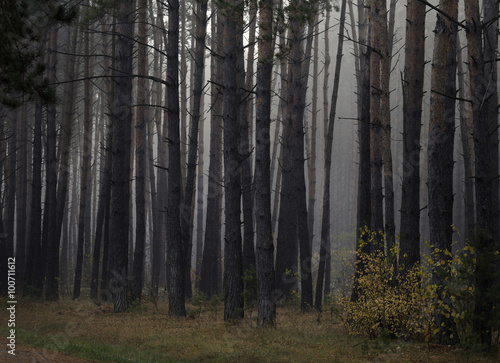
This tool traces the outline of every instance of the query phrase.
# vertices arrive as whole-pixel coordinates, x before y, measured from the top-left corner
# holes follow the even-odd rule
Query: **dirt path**
[[[35,348],[20,344],[16,344],[16,355],[14,356],[2,349],[0,352],[0,362],[5,363],[77,363],[81,363],[96,362],[94,361],[72,357],[67,354],[45,349]]]

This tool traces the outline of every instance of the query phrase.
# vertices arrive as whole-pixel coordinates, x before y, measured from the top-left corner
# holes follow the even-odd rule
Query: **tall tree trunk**
[[[33,143],[33,159],[31,205],[27,236],[27,247],[26,270],[25,279],[28,285],[33,286],[35,281],[35,274],[38,270],[37,265],[39,262],[38,257],[40,257],[42,229],[42,166],[42,106],[40,102],[36,102],[35,105]]]
[[[134,254],[132,271],[131,300],[141,301],[143,284],[144,264],[146,233],[145,179],[146,173],[146,157],[145,153],[146,143],[146,134],[145,129],[148,122],[145,106],[139,106],[137,109],[135,131],[136,129],[135,140],[136,168],[135,172],[136,194],[136,241]],[[146,25],[147,18],[146,11],[146,1],[139,1],[138,12],[138,72],[139,76],[147,76],[148,72],[147,68],[148,64],[147,51],[146,46],[147,42]],[[146,105],[149,101],[148,96],[149,91],[148,82],[145,78],[139,77],[137,81],[137,102],[139,105]]]
[[[15,220],[16,181],[17,173],[17,156],[18,120],[17,122],[19,110],[15,109],[7,113],[6,118],[6,124],[10,126],[8,139],[7,140],[7,152],[6,156],[7,160],[5,171],[5,209],[4,216],[5,220],[3,222],[6,235],[6,256],[10,257],[14,257],[14,242]]]
[[[90,292],[90,298],[95,300],[98,298],[99,278],[101,255],[103,256],[102,265],[102,276],[106,274],[106,269],[107,259],[103,258],[108,256],[103,241],[108,241],[108,236],[103,234],[109,221],[104,218],[109,215],[111,191],[112,149],[112,141],[113,133],[112,118],[108,116],[105,128],[106,130],[103,140],[103,146],[101,161],[101,171],[99,197],[95,227],[95,242],[93,252]],[[112,103],[114,92],[114,82],[108,82],[106,90],[101,95],[106,101],[101,104],[102,109],[101,114],[113,115]],[[106,22],[105,24],[104,20],[101,24],[103,49],[109,48]],[[104,72],[109,72],[110,63],[108,56],[104,55],[102,62]],[[100,281],[104,281],[103,277]],[[112,58],[115,55],[111,54]]]
[[[179,79],[178,70],[179,62],[178,58],[179,28],[179,0],[171,0],[168,4],[169,23],[168,28],[167,61],[167,74],[168,84],[167,88],[168,108],[168,138],[169,142],[168,149],[169,166],[167,198],[167,276],[169,287],[169,316],[185,316],[185,296],[184,287],[185,261],[183,253],[181,230],[181,148],[179,110]]]
[[[475,175],[476,227],[476,232],[481,232],[478,238],[483,240],[484,248],[493,250],[498,229],[498,120],[497,100],[496,83],[496,64],[491,58],[495,58],[496,38],[496,18],[498,11],[494,14],[488,13],[498,7],[498,3],[486,1],[484,5],[486,17],[482,25],[480,21],[479,2],[475,0],[466,0],[465,5],[465,11],[470,82],[472,99]],[[487,299],[488,291],[494,281],[490,279],[481,279],[477,284],[476,302],[473,325],[473,330],[480,338],[483,344],[491,344],[491,324],[481,317],[487,315],[492,308]],[[478,260],[478,274],[483,269],[484,261]],[[484,34],[484,49],[483,45],[483,27],[485,27]]]
[[[221,211],[222,195],[220,186],[222,181],[222,88],[216,81],[222,78],[222,60],[217,57],[213,57],[211,65],[211,125],[209,169],[206,222],[202,265],[201,269],[200,290],[209,298],[214,295],[219,294],[219,284],[221,272],[221,266],[219,256],[221,241]],[[218,54],[222,54],[223,45],[222,30],[222,18],[219,12],[215,15],[214,10],[211,17],[212,49],[216,49]]]
[[[18,123],[17,130],[18,128],[17,146],[16,153],[18,158],[17,163],[17,176],[16,180],[17,184],[16,191],[16,254],[16,282],[21,285],[24,281],[24,277],[26,262],[26,241],[27,193],[27,166],[28,161],[27,157],[28,153],[27,128],[25,123],[27,118],[27,105],[21,106],[20,116],[17,121]]]
[[[153,205],[153,236],[152,259],[152,297],[157,298],[162,274],[162,261],[164,261],[165,251],[163,247],[163,231],[164,213],[163,213],[165,193],[160,193],[160,187],[165,185],[163,182],[166,177],[166,170],[159,168],[156,175],[157,179],[157,185],[154,179],[154,165],[152,145],[153,143],[153,125],[148,126],[149,136],[148,142],[151,149],[149,156],[151,190]],[[157,164],[162,167],[166,168],[165,162],[166,154],[164,150],[166,144],[163,140],[162,123],[162,114],[166,114],[166,112],[162,112],[160,107],[155,108],[155,123],[157,127],[157,160]],[[154,62],[154,74],[156,78],[161,78],[161,68],[163,56],[155,53]],[[155,83],[153,93],[154,99],[154,103],[160,106],[162,103],[162,87],[160,83]],[[160,16],[156,16],[156,23],[157,27],[153,29],[154,46],[157,48],[161,47],[160,35],[158,30],[160,26]]]
[[[84,104],[83,127],[82,152],[80,190],[80,205],[79,207],[77,261],[75,271],[75,279],[74,284],[73,299],[79,298],[80,294],[82,278],[84,258],[84,253],[89,254],[88,248],[84,250],[85,236],[85,226],[88,221],[86,217],[87,208],[91,208],[90,204],[87,206],[89,190],[88,188],[92,142],[92,128],[91,107],[92,101],[90,80],[88,78],[91,76],[90,71],[90,64],[89,60],[90,50],[90,35],[87,33],[84,40],[84,54],[87,55],[84,59],[84,77],[87,78],[84,82]]]
[[[5,130],[6,116],[4,107],[0,104],[0,135],[2,135],[0,138],[0,160],[4,160],[6,156],[6,144],[3,135],[6,135]],[[2,259],[0,262],[0,273],[3,275],[0,278],[0,295],[6,294],[8,290],[8,265],[6,259]],[[3,256],[7,256],[7,239],[4,230],[3,207],[0,207],[0,254]],[[3,184],[5,169],[5,164],[0,162],[0,201],[5,199],[4,185]],[[41,218],[41,211],[40,216]],[[30,276],[29,274],[26,275]],[[29,239],[29,233],[28,236]]]
[[[130,170],[132,113],[130,107],[132,103],[132,78],[127,76],[132,74],[133,34],[133,20],[132,16],[133,0],[126,0],[120,4],[119,16],[117,22],[115,66],[116,72],[120,77],[115,78],[115,87],[113,109],[113,147],[111,205],[109,260],[109,279],[113,279],[116,283],[112,292],[115,312],[125,312],[128,307],[128,292],[129,288],[127,279],[128,271],[129,228]]]
[[[369,18],[367,10],[365,9],[363,0],[358,0],[358,9],[364,9],[358,12],[359,36],[359,72],[357,81],[358,95],[358,127],[359,149],[359,166],[358,181],[357,204],[357,228],[356,232],[357,250],[362,249],[363,252],[369,252],[369,247],[366,236],[362,245],[360,242],[361,237],[366,235],[363,230],[369,227],[371,222],[371,183],[370,160],[371,147],[370,146],[370,47],[368,46],[369,38]],[[358,297],[358,280],[360,275],[364,269],[364,264],[360,254],[358,253],[356,258],[354,283],[351,298],[352,301],[357,301]]]
[[[451,251],[452,246],[453,179],[453,153],[455,122],[456,67],[456,48],[458,5],[458,0],[440,0],[439,8],[452,18],[451,20],[437,13],[431,80],[431,96],[428,151],[428,203],[430,234],[430,240],[433,246],[439,250],[437,260],[450,261],[451,255],[444,254],[444,250]],[[445,341],[449,340],[450,330],[453,326],[453,320],[445,318],[443,313],[438,309],[435,314],[436,324],[440,329],[439,339]],[[451,303],[443,292],[444,281],[442,277],[443,270],[450,266],[446,264],[433,271],[433,281],[438,287],[438,299]]]
[[[195,187],[196,169],[198,146],[199,123],[202,116],[201,103],[201,99],[203,95],[203,83],[204,55],[206,31],[207,19],[207,0],[203,0],[200,4],[200,12],[196,16],[197,21],[196,32],[196,44],[194,64],[195,66],[193,87],[193,104],[190,135],[186,185],[181,213],[182,243],[185,250],[184,259],[185,274],[184,277],[184,291],[187,297],[192,297],[191,277],[190,279],[191,267],[192,237],[191,233],[193,229],[193,216],[195,201]]]
[[[276,322],[276,306],[273,296],[275,287],[274,254],[274,247],[272,235],[271,214],[270,149],[271,87],[272,69],[274,56],[273,51],[273,0],[267,0],[260,5],[259,38],[259,49],[257,71],[257,80],[256,139],[255,186],[256,187],[255,200],[256,229],[257,239],[257,276],[259,283],[258,308],[258,324],[264,326],[274,326]]]
[[[180,16],[180,38],[181,40],[179,53],[180,59],[180,65],[179,69],[180,73],[180,124],[181,156],[181,186],[187,176],[187,167],[186,169],[188,139],[187,138],[187,78],[188,72],[186,56],[186,50],[188,47],[186,34],[188,17],[186,9],[187,1],[181,1],[179,6]],[[192,19],[192,27],[191,31],[192,35],[192,42],[194,41],[195,27],[193,16]],[[195,66],[191,61],[191,73],[188,78],[192,81],[194,79],[193,74],[193,69]],[[196,6],[195,2],[192,2],[193,14],[194,16]]]
[[[484,101],[484,114],[488,120],[489,150],[490,169],[489,180],[491,184],[491,233],[497,250],[500,249],[499,189],[500,184],[499,177],[499,154],[498,145],[499,133],[498,129],[499,125],[499,121],[498,117],[499,111],[498,88],[497,84],[498,74],[498,46],[499,42],[498,29],[498,23],[499,5],[498,1],[490,0],[486,0],[483,4],[483,28],[484,35],[483,39],[484,47],[484,74],[488,81],[487,96]],[[500,260],[497,264],[497,268],[500,268]]]
[[[425,4],[418,0],[409,0],[407,10],[405,63],[403,93],[404,100],[403,117],[403,159],[402,192],[400,230],[400,247],[399,264],[408,270],[420,261],[420,137],[422,121],[422,107],[425,59],[424,60],[425,26]]]
[[[325,273],[325,266],[328,259],[330,259],[330,250],[331,246],[330,237],[330,186],[334,128],[336,113],[342,56],[343,49],[344,29],[346,13],[346,0],[342,0],[339,30],[339,36],[334,77],[334,83],[332,93],[330,113],[328,123],[327,143],[325,149],[324,162],[324,181],[323,186],[324,188],[323,197],[321,233],[320,256],[318,275],[316,287],[316,295],[315,306],[318,310],[322,310],[323,285],[323,281]]]
[[[243,28],[241,21],[243,14],[243,1],[239,0],[219,8],[222,14],[224,47],[223,52],[223,83],[224,87],[223,100],[223,126],[224,148],[224,177],[225,199],[225,227],[224,270],[224,321],[233,321],[243,318],[243,299],[241,295],[243,291],[242,274],[243,276],[241,225],[240,215],[241,209],[241,158],[238,145],[240,131],[238,121],[238,116],[242,93],[238,88],[237,79],[238,73],[243,71],[237,61]]]
[[[381,64],[382,60],[381,43],[380,35],[382,30],[382,0],[370,0],[370,45],[372,49],[370,55],[370,156],[371,178],[371,232],[378,233],[374,240],[375,244],[372,248],[379,249],[383,248],[383,242],[380,233],[383,233],[383,201],[382,178],[382,135],[381,112],[381,95],[382,91],[381,82]]]
[[[56,128],[56,106],[52,104],[47,106],[47,142],[46,146],[47,150],[46,157],[46,203],[44,215],[44,229],[42,247],[46,249],[45,288],[45,298],[50,301],[59,299],[59,248],[60,242],[56,237],[56,229],[57,223],[56,219],[57,207],[57,167],[56,144],[57,129]],[[52,29],[49,42],[49,55],[48,78],[51,84],[56,83],[56,68],[57,56],[56,52],[57,44],[57,29]]]
[[[395,230],[394,207],[393,167],[391,144],[391,130],[390,81],[393,35],[388,26],[386,5],[385,1],[381,1],[380,21],[381,25],[380,41],[382,57],[381,62],[381,109],[382,143],[383,176],[384,188],[384,215],[385,217],[384,230],[385,243],[389,260],[392,267],[396,270],[397,258],[395,254]],[[393,13],[395,9],[389,14],[394,17]],[[392,29],[394,26],[394,21],[392,21]],[[395,2],[392,0],[391,5]]]
[[[292,59],[288,59],[288,74],[286,80],[286,106],[282,115],[283,119],[283,128],[281,142],[282,147],[281,152],[282,161],[279,166],[281,169],[281,182],[279,208],[278,229],[276,260],[276,289],[282,293],[284,299],[289,299],[293,296],[293,292],[298,290],[298,268],[297,264],[298,250],[297,219],[297,212],[295,202],[295,193],[293,180],[296,176],[294,169],[294,160],[295,136],[293,132],[294,128],[293,121],[294,87],[297,86],[294,82],[293,75],[297,75],[300,81],[301,72],[300,69],[301,54],[300,43],[301,34],[299,30],[301,25],[295,25],[295,33],[290,27],[288,38],[295,37],[295,45],[297,42],[299,46],[295,56],[295,74],[292,70],[293,64]],[[294,51],[290,50],[291,58]]]
[[[249,14],[249,44],[247,56],[247,72],[245,81],[244,61],[245,50],[243,46],[243,39],[241,39],[241,47],[238,60],[241,70],[239,77],[240,88],[244,88],[242,104],[240,108],[240,146],[239,153],[243,155],[242,170],[242,181],[241,181],[243,208],[243,271],[247,271],[253,266],[255,267],[256,261],[254,241],[254,196],[255,192],[252,180],[252,163],[251,152],[253,120],[253,98],[250,92],[253,87],[253,80],[254,74],[253,68],[254,59],[257,7],[254,5],[250,5]]]
[[[462,48],[460,44],[460,37],[457,37],[457,56],[458,74],[457,72],[459,91],[459,97],[460,127],[464,164],[464,211],[465,219],[464,232],[466,236],[470,235],[475,230],[474,194],[473,169],[474,151],[474,147],[472,139],[472,110],[469,103],[465,100],[470,98],[470,92],[467,92],[467,88],[465,82],[466,73],[464,69],[462,57]]]
[[[314,44],[313,65],[312,80],[313,78],[312,92],[311,127],[310,160],[308,172],[309,180],[308,217],[309,238],[313,247],[314,245],[314,223],[315,213],[316,191],[316,163],[317,133],[317,116],[319,111],[317,106],[318,100],[318,87],[319,65],[319,14],[316,14],[314,21]]]

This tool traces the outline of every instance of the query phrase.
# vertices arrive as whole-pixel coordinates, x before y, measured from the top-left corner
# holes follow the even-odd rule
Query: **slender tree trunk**
[[[202,265],[201,269],[200,290],[209,298],[215,295],[219,294],[219,284],[221,272],[219,256],[221,241],[221,212],[222,194],[220,190],[220,186],[222,182],[222,88],[218,85],[217,80],[222,78],[222,60],[213,56],[211,67],[211,78],[212,82],[211,89],[211,125],[209,170],[207,204],[206,223]],[[223,39],[222,36],[222,18],[218,10],[216,14],[212,13],[211,22],[212,42],[211,47],[217,50],[217,54],[222,54]]]
[[[500,184],[499,179],[499,156],[498,145],[499,133],[498,129],[499,125],[499,106],[497,80],[498,78],[498,45],[499,41],[498,30],[498,23],[499,5],[498,1],[490,0],[483,1],[483,29],[484,35],[483,39],[484,47],[484,74],[488,81],[487,96],[484,101],[484,114],[488,121],[489,149],[490,171],[489,180],[491,184],[491,233],[497,250],[500,249],[499,189]],[[497,268],[500,268],[500,260],[497,264]]]
[[[167,61],[167,74],[168,84],[167,88],[168,108],[168,138],[169,142],[168,149],[169,165],[167,199],[167,277],[169,288],[169,316],[185,316],[185,294],[184,290],[185,262],[183,252],[181,229],[181,148],[179,110],[179,79],[178,70],[179,62],[178,58],[179,28],[179,0],[171,0],[168,4],[169,21],[168,28]]]
[[[136,164],[135,176],[136,188],[136,241],[134,254],[132,271],[131,300],[140,301],[142,296],[146,234],[146,212],[145,197],[146,189],[145,185],[146,167],[146,157],[145,153],[146,143],[146,124],[148,123],[146,110],[146,106],[138,106],[136,115],[135,136],[136,140],[135,144]],[[147,17],[146,12],[146,2],[140,0],[138,10],[138,74],[148,76],[147,68],[148,62],[146,45],[147,41],[146,26]],[[140,105],[145,105],[149,102],[148,95],[149,91],[148,82],[145,78],[138,78],[137,83],[137,103]]]
[[[244,89],[242,106],[240,108],[240,146],[239,153],[243,155],[242,170],[242,190],[243,212],[243,271],[248,271],[253,265],[255,268],[256,262],[254,239],[254,196],[255,192],[252,180],[252,160],[251,153],[253,121],[253,98],[250,92],[253,87],[255,42],[257,7],[250,4],[249,15],[249,44],[247,56],[247,72],[245,81],[244,62],[245,49],[243,47],[243,39],[241,39],[241,47],[238,60],[241,70],[239,77],[240,87]]]
[[[382,30],[382,21],[381,17],[382,9],[382,0],[371,0],[370,5],[370,45],[372,49],[370,56],[370,155],[371,177],[371,233],[376,232],[375,245],[371,247],[378,249],[383,248],[382,240],[380,234],[383,233],[383,201],[382,178],[382,135],[381,112],[381,64],[382,60],[381,43],[380,35]]]
[[[87,79],[84,84],[84,96],[83,135],[82,144],[83,148],[81,165],[80,194],[80,206],[79,208],[77,262],[75,270],[75,279],[74,284],[73,299],[79,298],[80,294],[84,259],[84,255],[89,253],[88,249],[84,250],[85,234],[85,225],[88,221],[86,217],[87,208],[91,208],[90,204],[87,207],[88,198],[89,172],[91,167],[90,163],[92,146],[92,128],[91,107],[92,101],[90,80]],[[88,56],[84,58],[84,77],[87,78],[91,76],[89,58]],[[84,55],[90,55],[90,35],[86,33],[84,43]]]
[[[314,42],[313,49],[314,47],[313,62],[313,72],[312,76],[313,80],[312,91],[311,129],[310,160],[308,173],[309,177],[309,182],[308,219],[309,238],[313,247],[314,245],[314,223],[315,213],[316,191],[316,170],[317,126],[317,116],[319,112],[317,107],[318,99],[319,52],[319,14],[316,14],[314,21]]]
[[[16,239],[16,282],[20,284],[24,283],[24,277],[26,262],[26,239],[27,195],[27,157],[28,153],[27,149],[28,145],[27,138],[27,128],[25,124],[27,116],[27,106],[21,106],[20,116],[17,121],[18,123],[17,130],[18,128],[17,145],[16,154],[18,159],[17,162],[17,174],[16,181],[17,185],[16,190]]]
[[[35,282],[35,273],[40,270],[38,265],[41,247],[42,225],[42,149],[42,106],[40,102],[36,102],[35,105],[33,143],[33,165],[31,201],[30,223],[28,224],[27,241],[27,247],[26,270],[25,278],[28,285],[33,286]]]
[[[464,100],[470,99],[470,92],[467,92],[467,88],[465,84],[465,79],[466,73],[463,66],[462,53],[462,49],[460,43],[460,37],[457,37],[457,54],[459,97],[460,126],[464,165],[464,211],[465,219],[464,232],[466,236],[470,235],[475,230],[474,196],[473,167],[474,153],[474,146],[472,140],[472,110],[469,103]]]
[[[186,48],[188,48],[186,31],[187,27],[186,23],[188,18],[186,9],[187,1],[181,1],[179,6],[180,16],[180,38],[181,40],[179,53],[180,59],[180,69],[179,67],[180,75],[180,124],[181,156],[181,186],[187,176],[187,148],[188,144],[187,133],[187,74],[188,72],[186,56]],[[192,82],[193,78],[193,68],[197,66],[191,61],[191,73],[189,78]],[[195,25],[194,21],[192,21],[192,42],[194,41]],[[196,6],[196,2],[192,2],[193,10],[193,14]]]
[[[403,112],[403,161],[402,192],[400,230],[400,249],[399,264],[408,270],[420,261],[420,137],[422,121],[422,107],[425,59],[424,60],[425,24],[425,4],[417,0],[409,0],[407,10],[405,64],[403,90],[404,105]]]
[[[357,81],[358,93],[358,127],[359,149],[359,167],[358,182],[357,205],[357,229],[356,233],[357,247],[357,251],[369,252],[369,247],[366,236],[363,244],[360,244],[360,238],[367,235],[363,231],[370,226],[371,220],[371,182],[370,159],[371,148],[370,145],[370,47],[368,46],[369,38],[369,18],[367,10],[365,9],[363,0],[358,0],[359,47],[359,72]],[[354,283],[351,297],[351,301],[357,301],[358,297],[358,280],[360,275],[364,269],[363,261],[358,253],[356,258]]]
[[[322,310],[323,282],[326,262],[330,259],[330,250],[331,246],[330,237],[330,186],[334,128],[335,122],[340,76],[341,64],[343,53],[343,49],[344,29],[346,13],[346,0],[342,0],[340,17],[339,36],[338,44],[334,77],[334,83],[332,93],[330,113],[328,123],[327,143],[325,148],[324,181],[323,186],[324,188],[323,197],[320,252],[320,258],[318,276],[316,287],[316,295],[315,306],[318,310]]]
[[[151,149],[149,153],[150,161],[149,159],[150,171],[151,195],[153,203],[153,232],[152,263],[152,295],[154,298],[158,297],[158,291],[160,284],[162,266],[162,261],[166,251],[163,247],[163,228],[164,214],[162,210],[164,206],[164,199],[165,193],[160,193],[160,185],[164,185],[162,183],[166,173],[164,169],[158,168],[157,177],[157,185],[155,180],[153,152],[153,125],[148,125],[149,137],[148,142]],[[157,164],[163,167],[166,167],[164,160],[167,154],[163,150],[166,144],[162,138],[162,112],[160,107],[155,108],[155,123],[157,126],[157,154]],[[155,53],[154,63],[154,74],[156,78],[161,78],[161,68],[163,56]],[[162,101],[162,87],[160,83],[155,83],[153,92],[155,104],[161,105]],[[154,47],[159,48],[161,45],[160,36],[158,28],[153,28]],[[157,27],[160,23],[158,15],[156,18]]]
[[[5,218],[3,222],[6,235],[6,256],[10,257],[14,257],[14,241],[15,219],[16,182],[17,172],[17,156],[18,120],[17,122],[19,110],[15,109],[9,112],[8,112],[6,117],[7,121],[6,124],[10,124],[10,130],[7,142],[7,153],[6,157],[7,161],[5,171],[5,210],[4,214]]]
[[[184,286],[186,297],[192,297],[191,277],[190,279],[191,267],[192,237],[191,233],[193,229],[193,216],[195,201],[195,187],[196,169],[198,146],[199,123],[202,116],[201,103],[201,99],[203,95],[203,81],[204,55],[206,31],[207,19],[207,9],[208,1],[204,0],[200,3],[200,12],[196,15],[197,21],[196,44],[194,64],[195,66],[193,87],[193,106],[191,124],[187,170],[187,178],[183,204],[181,212],[182,243],[185,249],[184,260],[185,271],[184,280],[185,286]]]
[[[223,102],[224,167],[225,209],[224,287],[224,321],[233,321],[243,318],[243,299],[241,295],[243,291],[242,274],[243,276],[241,225],[240,215],[241,209],[241,158],[238,145],[240,131],[238,121],[238,116],[242,93],[238,87],[237,80],[238,72],[243,72],[238,61],[238,48],[241,43],[243,28],[241,21],[243,14],[243,1],[239,0],[218,9],[222,14],[224,47],[223,52],[224,57],[223,64],[223,83],[224,87]]]
[[[383,176],[384,188],[384,214],[385,218],[384,229],[385,244],[387,250],[386,254],[394,271],[396,270],[397,258],[395,254],[395,234],[394,199],[393,174],[393,164],[391,146],[391,125],[390,88],[391,58],[392,44],[393,36],[387,24],[387,13],[385,1],[381,1],[380,18],[381,26],[380,41],[382,57],[381,62],[381,109],[382,143]],[[392,9],[391,17],[396,9]],[[392,29],[394,26],[394,21],[392,21]]]
[[[105,127],[106,131],[103,140],[103,146],[101,161],[101,166],[102,170],[100,180],[100,188],[95,227],[95,242],[93,252],[90,292],[90,298],[95,300],[98,298],[99,276],[101,256],[103,256],[101,274],[101,282],[103,278],[106,274],[105,269],[108,260],[103,257],[107,255],[107,250],[104,246],[104,241],[108,241],[108,236],[103,233],[110,221],[104,218],[109,215],[111,190],[112,151],[113,124],[110,116],[105,123]],[[112,103],[114,92],[114,82],[108,82],[106,92],[102,92],[101,96],[107,101],[101,104],[102,109],[101,114],[106,114],[111,115],[113,111],[112,107]],[[103,21],[101,24],[103,49],[109,48],[106,25]],[[104,72],[109,72],[110,63],[108,57],[104,56],[102,62]]]
[[[128,260],[130,211],[129,207],[130,193],[130,170],[132,113],[130,107],[132,103],[132,78],[126,76],[132,74],[133,34],[133,20],[132,16],[133,0],[127,0],[121,3],[119,14],[124,14],[117,17],[117,24],[115,65],[116,73],[124,76],[115,78],[115,87],[113,109],[113,149],[111,202],[110,239],[109,254],[110,258],[108,279],[113,279],[116,283],[112,292],[115,312],[125,312],[128,307]]]
[[[5,127],[6,119],[4,106],[0,105],[0,135],[2,135],[0,138],[0,160],[5,160],[6,154],[6,144],[3,136],[6,135],[4,127]],[[3,275],[0,278],[0,295],[6,294],[8,290],[8,265],[6,259],[2,259],[0,262],[0,273]],[[3,207],[0,207],[0,254],[3,256],[7,256],[7,239],[4,230]],[[5,195],[3,181],[4,179],[5,167],[4,163],[0,163],[0,200],[5,200]],[[30,275],[27,273],[28,279]],[[31,230],[34,227],[30,226]],[[33,138],[36,138],[35,134]],[[29,258],[27,262],[30,262]],[[41,218],[41,211],[40,216]]]
[[[56,222],[57,205],[56,201],[57,195],[57,171],[56,138],[57,133],[56,124],[56,106],[52,104],[47,106],[47,142],[46,146],[47,150],[46,155],[47,160],[46,165],[46,203],[44,215],[44,228],[47,232],[43,234],[43,239],[42,246],[46,249],[45,288],[45,298],[50,301],[59,299],[59,248],[60,242],[56,237],[56,231],[57,221]],[[49,55],[48,78],[50,83],[55,83],[56,79],[56,67],[57,57],[56,53],[57,43],[57,29],[51,30],[49,45]]]
[[[498,229],[498,120],[497,100],[496,83],[496,63],[492,61],[491,57],[495,58],[496,38],[496,14],[489,14],[494,8],[498,9],[498,3],[486,1],[484,5],[486,17],[482,25],[480,21],[479,2],[474,0],[467,0],[465,4],[465,13],[467,32],[467,40],[469,71],[472,100],[475,174],[476,232],[481,232],[478,237],[482,243],[484,248],[493,250]],[[487,298],[488,291],[493,282],[491,278],[478,280],[473,326],[474,332],[480,336],[481,343],[491,345],[491,324],[481,317],[487,315],[492,308]],[[478,260],[478,273],[483,269],[484,261]],[[483,26],[484,30],[484,49],[483,46]]]
[[[428,202],[430,234],[430,241],[439,251],[437,259],[447,261],[451,260],[451,256],[444,253],[445,249],[451,252],[452,247],[453,178],[453,153],[455,122],[456,67],[456,48],[458,5],[458,0],[440,0],[439,8],[451,17],[455,22],[451,21],[440,14],[437,14],[431,80],[431,96],[428,153]],[[439,339],[448,342],[454,320],[445,318],[444,313],[438,309],[436,313],[436,325],[440,328]],[[443,293],[443,281],[441,269],[447,269],[446,264],[441,268],[436,268],[433,272],[433,281],[438,287],[438,300],[450,301]]]
[[[259,48],[257,73],[256,145],[255,180],[256,191],[255,196],[255,205],[257,244],[257,276],[259,283],[258,308],[258,324],[262,326],[274,326],[276,322],[276,305],[272,295],[275,289],[274,248],[272,235],[271,214],[270,151],[271,86],[273,59],[273,0],[269,0],[262,3],[260,9],[259,34]]]

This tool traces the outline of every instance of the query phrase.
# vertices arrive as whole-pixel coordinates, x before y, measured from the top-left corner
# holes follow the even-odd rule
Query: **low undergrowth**
[[[292,307],[283,307],[278,309],[276,329],[256,328],[255,322],[248,318],[236,325],[226,325],[222,319],[222,302],[215,300],[204,304],[187,305],[192,314],[184,318],[168,317],[168,302],[160,300],[156,304],[144,302],[141,309],[121,314],[112,313],[112,306],[103,305],[97,306],[89,301],[62,300],[49,303],[30,300],[20,300],[17,306],[17,322],[16,331],[18,342],[37,347],[48,357],[55,350],[98,362],[274,362],[309,362],[314,361],[337,362],[365,362],[369,361],[402,362],[408,361],[415,362],[467,362],[471,360],[481,362],[498,361],[498,355],[475,353],[460,348],[401,339],[371,338],[351,335],[337,316],[320,320],[317,312],[303,313]],[[0,329],[2,337],[8,332],[5,324]],[[1,321],[5,321],[6,315],[3,310],[0,314]]]

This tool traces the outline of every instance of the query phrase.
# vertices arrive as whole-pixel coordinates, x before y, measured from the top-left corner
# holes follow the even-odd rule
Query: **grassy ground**
[[[222,319],[222,306],[188,306],[189,317],[176,319],[167,315],[167,303],[160,301],[156,306],[148,302],[126,314],[113,314],[111,306],[98,306],[89,301],[79,301],[63,300],[52,303],[25,300],[18,303],[16,314],[16,342],[42,349],[55,350],[86,359],[101,362],[321,362],[500,362],[499,353],[479,354],[452,347],[405,341],[370,340],[349,335],[343,326],[328,316],[323,316],[318,323],[318,313],[301,313],[293,308],[281,308],[278,312],[278,327],[274,329],[255,328],[255,320],[247,318],[238,325],[226,325]],[[0,332],[3,338],[7,336],[7,310],[0,311]],[[2,351],[6,348],[2,342]]]

